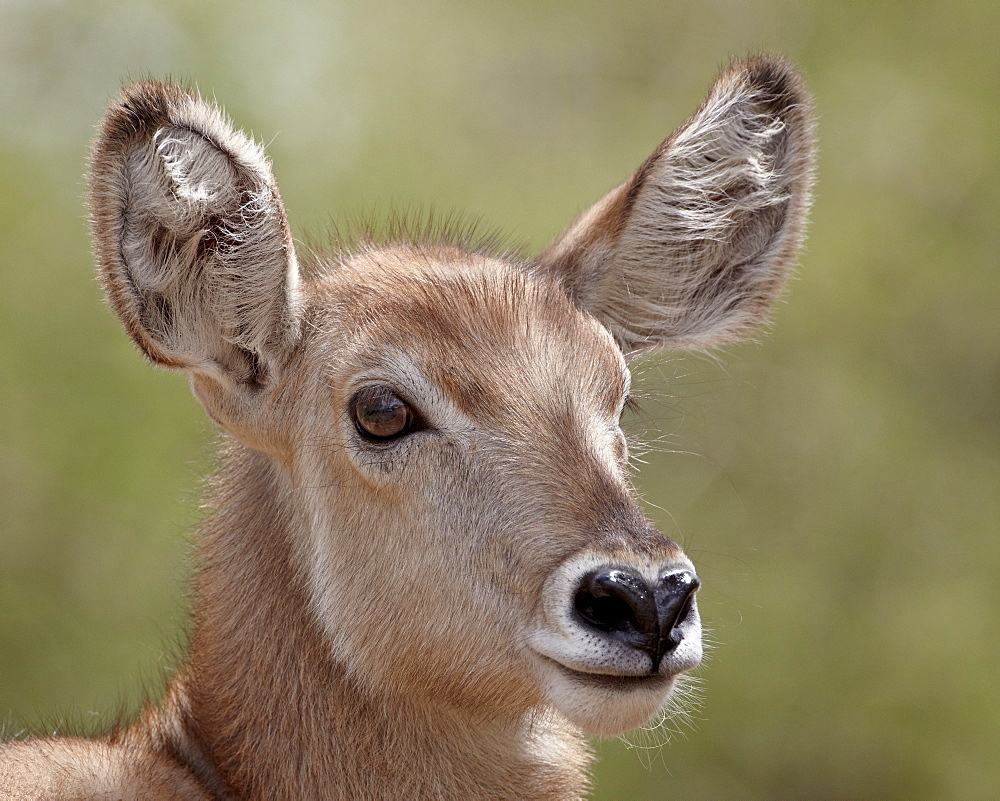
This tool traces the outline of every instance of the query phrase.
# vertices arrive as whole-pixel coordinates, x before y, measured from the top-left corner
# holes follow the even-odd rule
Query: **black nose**
[[[663,657],[680,643],[683,636],[679,629],[689,612],[693,595],[700,585],[698,578],[690,571],[679,571],[663,576],[652,589],[642,576],[623,568],[605,568],[586,574],[578,586],[574,600],[574,608],[580,620],[586,627],[599,631],[636,649],[648,653],[652,660],[652,672],[656,672]]]

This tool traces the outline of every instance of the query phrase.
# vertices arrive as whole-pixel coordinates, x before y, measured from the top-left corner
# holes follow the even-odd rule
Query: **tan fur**
[[[450,243],[433,231],[420,242],[367,243],[309,266],[302,281],[277,187],[262,150],[199,97],[163,83],[134,84],[111,106],[94,147],[91,199],[95,251],[107,294],[135,344],[154,364],[187,371],[195,394],[229,437],[196,550],[195,600],[188,656],[160,704],[148,707],[134,724],[94,739],[32,739],[0,745],[0,796],[13,798],[284,799],[575,799],[585,795],[590,752],[582,733],[615,735],[644,722],[665,703],[677,676],[697,664],[702,650],[696,605],[677,626],[679,643],[660,661],[589,630],[571,613],[575,588],[588,570],[620,565],[651,583],[694,566],[642,516],[627,474],[627,450],[617,421],[630,385],[625,355],[660,346],[704,347],[742,337],[767,312],[799,243],[808,197],[811,134],[806,98],[796,76],[779,60],[754,59],[724,72],[699,111],[654,153],[633,178],[584,215],[533,264]],[[365,440],[349,414],[359,387],[389,386],[420,418],[414,433],[384,443]]]

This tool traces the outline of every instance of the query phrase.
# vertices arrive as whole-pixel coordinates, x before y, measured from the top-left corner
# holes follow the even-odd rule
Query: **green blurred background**
[[[599,744],[596,799],[1000,799],[1000,425],[1000,243],[998,237],[1000,6],[995,2],[715,2],[295,3],[1,1],[0,6],[0,640],[0,726],[8,733],[94,726],[134,704],[176,659],[185,606],[186,555],[199,513],[200,478],[210,467],[214,434],[181,377],[145,367],[104,305],[92,271],[83,200],[85,158],[94,123],[124,77],[169,76],[192,80],[267,144],[299,238],[392,205],[467,210],[538,250],[581,209],[623,178],[696,106],[716,70],[732,56],[762,50],[783,53],[801,66],[816,97],[821,147],[814,218],[799,272],[763,345],[733,348],[719,360],[672,356],[642,365],[649,400],[633,426],[670,435],[649,454],[639,480],[655,520],[690,551],[703,577],[702,608],[716,646],[700,677],[703,702],[665,746],[668,729]]]

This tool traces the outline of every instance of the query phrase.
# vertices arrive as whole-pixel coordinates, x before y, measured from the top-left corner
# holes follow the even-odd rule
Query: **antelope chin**
[[[675,677],[660,674],[638,675],[619,675],[578,671],[546,657],[541,657],[539,676],[545,697],[565,718],[588,734],[604,737],[616,737],[645,724],[657,714],[668,701],[675,683]]]

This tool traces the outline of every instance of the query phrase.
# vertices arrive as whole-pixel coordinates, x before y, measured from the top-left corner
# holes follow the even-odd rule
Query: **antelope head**
[[[132,84],[105,120],[96,148],[92,188],[96,245],[108,296],[138,347],[156,364],[186,371],[205,410],[244,447],[268,457],[276,493],[267,499],[291,540],[290,586],[301,586],[316,634],[315,647],[356,688],[370,696],[419,709],[457,709],[497,718],[550,707],[587,732],[614,736],[644,723],[664,705],[679,674],[698,666],[702,653],[695,567],[678,545],[660,534],[644,516],[629,478],[627,445],[618,422],[630,390],[629,361],[657,349],[709,349],[745,338],[758,326],[778,293],[800,241],[810,182],[811,126],[806,94],[791,70],[780,61],[753,58],[721,74],[699,109],[634,174],[583,214],[535,260],[521,260],[443,240],[366,242],[344,254],[318,258],[300,273],[281,198],[262,150],[198,96],[162,83]],[[246,555],[232,554],[234,576]]]

